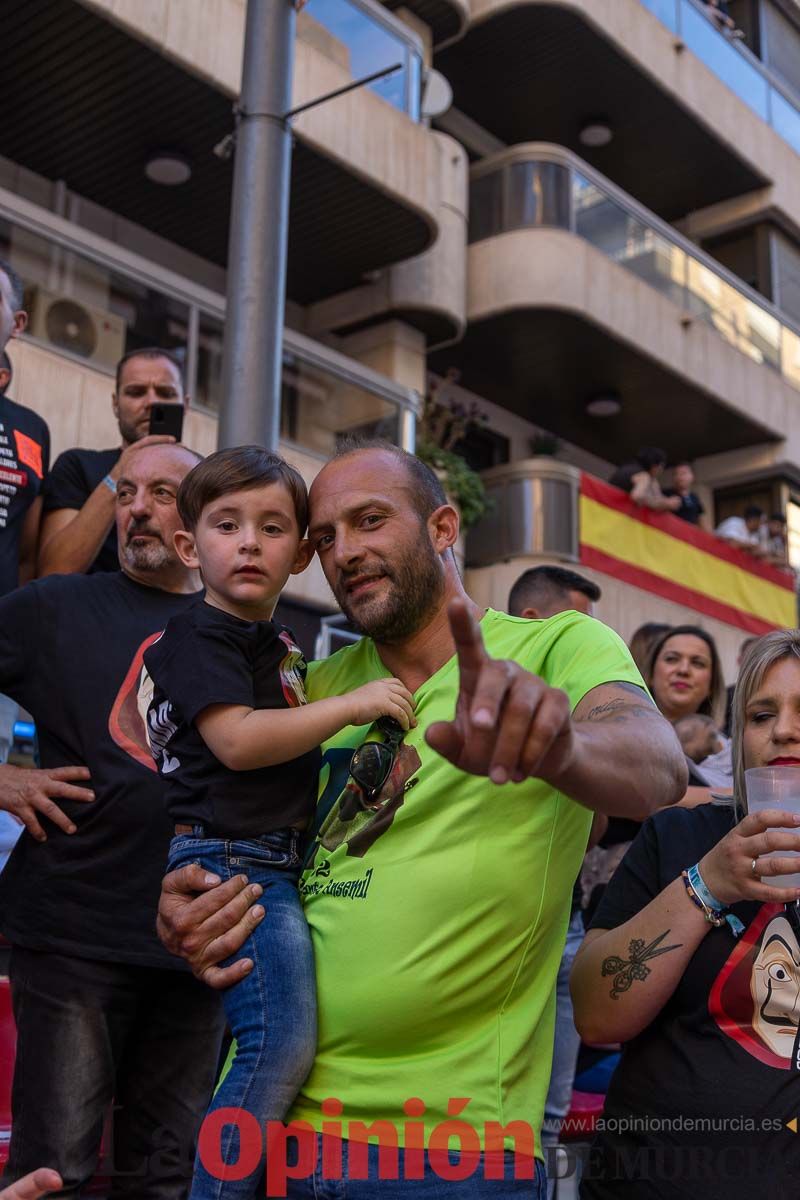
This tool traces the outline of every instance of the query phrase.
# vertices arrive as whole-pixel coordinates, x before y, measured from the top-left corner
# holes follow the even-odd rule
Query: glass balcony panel
[[[781,365],[783,376],[794,386],[800,390],[800,336],[791,329],[784,326],[782,332]]]
[[[505,229],[555,226],[565,228],[569,227],[570,175],[568,168],[559,164],[543,162],[518,162],[511,165],[506,176],[507,196],[505,222]]]
[[[574,180],[574,200],[576,231],[599,249],[675,302],[682,305],[687,256],[682,250],[632,215],[599,188],[576,173]]]
[[[641,0],[645,7],[649,9],[666,25],[674,32],[677,32],[678,11],[677,0]]]
[[[771,97],[772,111],[772,123],[777,132],[800,154],[800,112],[777,88],[773,88]]]
[[[383,438],[399,443],[399,412],[396,406],[387,400],[309,364],[287,350],[284,354],[283,367],[280,437],[314,454],[327,457],[349,436]]]
[[[504,232],[503,201],[505,170],[499,170],[493,173],[481,176],[473,180],[470,185],[469,208],[469,243],[475,243]]]
[[[773,82],[764,66],[748,55],[742,42],[731,42],[704,13],[699,0],[639,0],[672,31],[765,121],[800,154],[800,100],[793,100]],[[786,78],[791,86],[797,75],[794,46],[790,47],[770,30],[769,47],[776,43],[781,54],[769,64],[772,71]],[[764,11],[765,19],[783,21],[783,17],[767,5]]]
[[[769,83],[754,64],[719,32],[707,17],[700,12],[690,0],[681,0],[681,21],[680,34],[687,47],[712,69],[722,81],[753,109],[764,120],[769,122]]]
[[[220,319],[201,312],[199,319],[195,394],[192,398],[192,404],[214,412],[219,412],[222,395],[222,373],[223,323]]]
[[[25,287],[25,306],[29,315],[28,334],[36,340],[84,361],[94,368],[112,372],[119,358],[128,350],[155,345],[170,349],[185,366],[187,353],[188,305],[177,299],[35,234],[0,220],[0,253],[22,277]]]
[[[688,264],[688,308],[697,317],[712,325],[721,336],[756,362],[777,370],[781,370],[781,327],[779,321],[699,261],[690,256]]]
[[[412,44],[352,0],[311,0],[304,12],[309,19],[308,40],[313,40],[313,21],[327,30],[334,40],[327,51],[321,43],[319,48],[346,68],[352,79],[361,78],[398,63],[402,65],[402,69],[369,85],[370,89],[416,121],[419,117],[420,63]],[[411,59],[417,60],[412,68]]]

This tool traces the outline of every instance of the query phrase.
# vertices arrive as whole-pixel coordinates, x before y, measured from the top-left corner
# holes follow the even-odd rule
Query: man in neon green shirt
[[[384,448],[349,452],[325,466],[312,487],[310,535],[338,602],[366,638],[309,669],[309,698],[343,692],[380,675],[398,676],[415,696],[417,726],[404,736],[387,782],[374,798],[347,777],[352,751],[377,731],[349,728],[325,745],[317,825],[303,887],[317,964],[320,1033],[317,1061],[290,1116],[318,1129],[334,1115],[350,1147],[373,1121],[395,1129],[401,1146],[411,1117],[427,1139],[454,1114],[478,1132],[482,1150],[485,1130],[518,1122],[532,1125],[536,1148],[550,1069],[556,975],[565,936],[571,891],[586,845],[593,810],[639,818],[683,795],[686,769],[673,732],[650,703],[627,651],[611,629],[573,612],[537,624],[490,611],[482,616],[464,593],[451,551],[459,524],[432,472],[399,450]],[[251,967],[246,957],[221,969],[217,964],[240,948],[261,911],[243,877],[223,883],[189,867],[164,881],[160,935],[213,986],[229,986]],[[385,1179],[370,1151],[369,1179],[359,1184],[352,1171],[343,1192],[317,1174],[290,1183],[290,1197],[398,1197],[457,1196],[539,1196],[543,1181],[488,1180],[476,1172],[468,1183],[434,1179],[426,1162],[423,1179],[405,1178]]]

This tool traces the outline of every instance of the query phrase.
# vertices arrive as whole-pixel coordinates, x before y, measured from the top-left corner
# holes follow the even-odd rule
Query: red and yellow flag
[[[797,610],[793,576],[787,571],[761,563],[710,534],[669,514],[655,513],[634,504],[625,493],[589,475],[582,474],[580,504],[580,559],[585,565],[751,633],[760,634],[797,624]]]

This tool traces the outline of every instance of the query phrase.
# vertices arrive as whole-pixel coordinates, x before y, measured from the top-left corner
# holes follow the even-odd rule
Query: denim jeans
[[[238,1130],[233,1121],[212,1134],[214,1113],[224,1108],[248,1112],[262,1127],[266,1121],[283,1119],[311,1069],[316,1048],[316,993],[313,956],[309,931],[302,911],[297,886],[301,865],[298,849],[299,835],[296,830],[282,830],[254,839],[240,841],[203,837],[201,828],[192,835],[178,835],[170,844],[169,871],[195,862],[226,880],[242,873],[263,888],[261,902],[266,914],[235,957],[249,957],[255,965],[247,977],[222,994],[225,1013],[236,1043],[236,1054],[212,1100],[205,1129],[223,1164],[235,1164],[239,1159]],[[206,1169],[199,1149],[190,1200],[250,1200],[259,1183],[261,1168],[242,1179],[222,1178]]]
[[[398,1151],[397,1169],[390,1163],[381,1167],[378,1145],[367,1147],[367,1178],[350,1178],[350,1143],[342,1142],[342,1171],[323,1170],[318,1136],[317,1166],[307,1177],[287,1180],[285,1195],[291,1200],[378,1200],[452,1200],[546,1200],[546,1175],[543,1163],[536,1158],[533,1179],[514,1179],[513,1154],[505,1154],[505,1179],[487,1178],[483,1158],[476,1162],[476,1168],[467,1179],[454,1181],[442,1179],[425,1158],[423,1179],[404,1179],[404,1151]],[[268,1195],[277,1197],[278,1191],[273,1189]],[[450,1155],[451,1161],[456,1163],[458,1155]],[[335,1173],[342,1178],[324,1178]]]
[[[584,936],[583,916],[579,909],[571,918],[556,984],[556,1016],[553,1059],[542,1132],[542,1145],[546,1150],[558,1144],[560,1126],[570,1109],[580,1038],[574,1024],[573,1009],[569,987],[569,979],[573,963]],[[553,1164],[548,1160],[548,1171],[551,1176],[549,1195],[554,1195]]]
[[[224,1022],[219,996],[185,971],[83,959],[12,947],[9,973],[18,1041],[12,1093],[13,1118],[9,1157],[3,1179],[5,1185],[44,1165],[57,1169],[66,1183],[59,1197],[76,1198],[96,1170],[105,1116],[114,1100],[110,1137],[106,1139],[104,1168],[111,1176],[109,1196],[114,1200],[185,1200],[189,1190],[198,1129],[213,1089]]]

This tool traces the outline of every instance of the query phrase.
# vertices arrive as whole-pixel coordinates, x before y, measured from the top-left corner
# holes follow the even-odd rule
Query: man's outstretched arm
[[[640,688],[624,682],[602,684],[585,695],[572,715],[568,696],[512,661],[491,659],[484,648],[479,627],[463,600],[451,603],[450,618],[459,663],[460,687],[454,720],[431,725],[426,735],[430,745],[455,765],[474,774],[486,775],[497,784],[539,777],[586,807],[609,815],[643,819],[656,809],[677,802],[685,793],[688,779],[685,759],[673,730]]]
[[[577,801],[606,815],[643,819],[658,808],[674,804],[684,796],[689,781],[685,758],[673,729],[643,690],[629,682],[606,683],[591,690],[578,704],[572,716],[573,754],[550,782]]]

